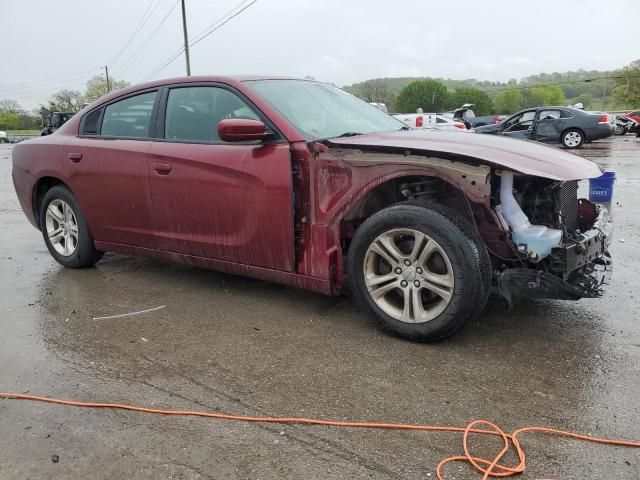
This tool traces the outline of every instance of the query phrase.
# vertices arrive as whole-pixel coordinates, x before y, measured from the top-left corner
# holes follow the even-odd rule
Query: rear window
[[[105,109],[100,135],[105,136],[138,138],[145,138],[149,137],[149,130],[151,115],[157,92],[149,92],[124,99],[108,105]]]

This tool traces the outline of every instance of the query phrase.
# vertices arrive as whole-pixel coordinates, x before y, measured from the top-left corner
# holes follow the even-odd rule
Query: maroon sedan
[[[83,109],[54,134],[17,145],[13,152],[13,180],[22,208],[33,225],[41,231],[50,254],[64,266],[76,268],[94,265],[105,251],[151,256],[263,279],[328,294],[339,294],[348,282],[359,305],[387,331],[413,340],[430,341],[449,336],[482,311],[492,291],[509,300],[518,296],[575,299],[599,296],[611,263],[607,252],[610,217],[603,207],[577,197],[577,180],[601,175],[600,168],[586,159],[545,146],[492,136],[408,130],[400,121],[332,86],[312,81],[271,78],[188,77],[154,82],[114,92]]]

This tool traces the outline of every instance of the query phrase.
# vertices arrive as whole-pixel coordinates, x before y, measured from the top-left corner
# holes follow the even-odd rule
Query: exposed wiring
[[[0,393],[0,398],[11,400],[26,400],[78,407],[126,410],[150,414],[205,417],[214,419],[261,423],[297,424],[351,428],[451,432],[462,433],[462,442],[463,454],[445,458],[436,466],[436,477],[440,480],[444,480],[443,469],[447,464],[454,462],[466,462],[482,475],[483,480],[490,478],[515,476],[524,472],[526,468],[526,457],[519,436],[525,433],[537,432],[594,443],[626,447],[640,448],[640,441],[617,440],[590,436],[552,428],[532,426],[518,429],[508,435],[494,423],[484,420],[474,420],[465,427],[440,426],[397,423],[385,423],[354,421],[343,421],[290,417],[256,417],[223,413],[149,408],[124,404],[84,402],[13,393]],[[492,458],[484,458],[473,455],[470,450],[469,439],[472,434],[496,436],[502,440],[502,449]],[[513,467],[499,462],[513,449],[519,463]]]

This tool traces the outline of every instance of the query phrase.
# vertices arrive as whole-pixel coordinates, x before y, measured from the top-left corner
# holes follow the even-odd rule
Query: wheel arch
[[[570,126],[563,129],[560,135],[560,139],[562,143],[562,139],[567,132],[571,130],[576,130],[582,134],[583,138],[583,142],[587,140],[588,138],[584,129],[580,127],[576,126]]]
[[[32,193],[32,201],[34,220],[38,229],[42,228],[40,224],[40,211],[44,197],[49,190],[55,186],[60,185],[65,187],[71,191],[68,185],[64,181],[57,177],[53,176],[42,176],[35,184]]]
[[[472,201],[465,192],[463,187],[448,177],[430,172],[418,172],[414,171],[391,177],[383,180],[373,181],[361,190],[361,194],[350,202],[350,206],[341,213],[338,218],[340,238],[343,256],[347,253],[350,241],[358,228],[367,218],[381,210],[397,203],[408,200],[427,201],[439,203],[452,209],[469,220],[472,224],[476,224],[473,217]]]

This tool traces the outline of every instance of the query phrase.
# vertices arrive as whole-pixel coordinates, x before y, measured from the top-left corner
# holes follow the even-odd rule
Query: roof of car
[[[144,83],[141,83],[113,91],[90,104],[88,110],[92,109],[95,105],[103,103],[127,94],[156,87],[160,87],[166,85],[171,85],[187,83],[217,82],[237,86],[244,82],[260,80],[295,80],[315,82],[315,80],[273,75],[233,75],[223,76],[202,75],[198,76],[186,76],[169,78],[156,80]]]

